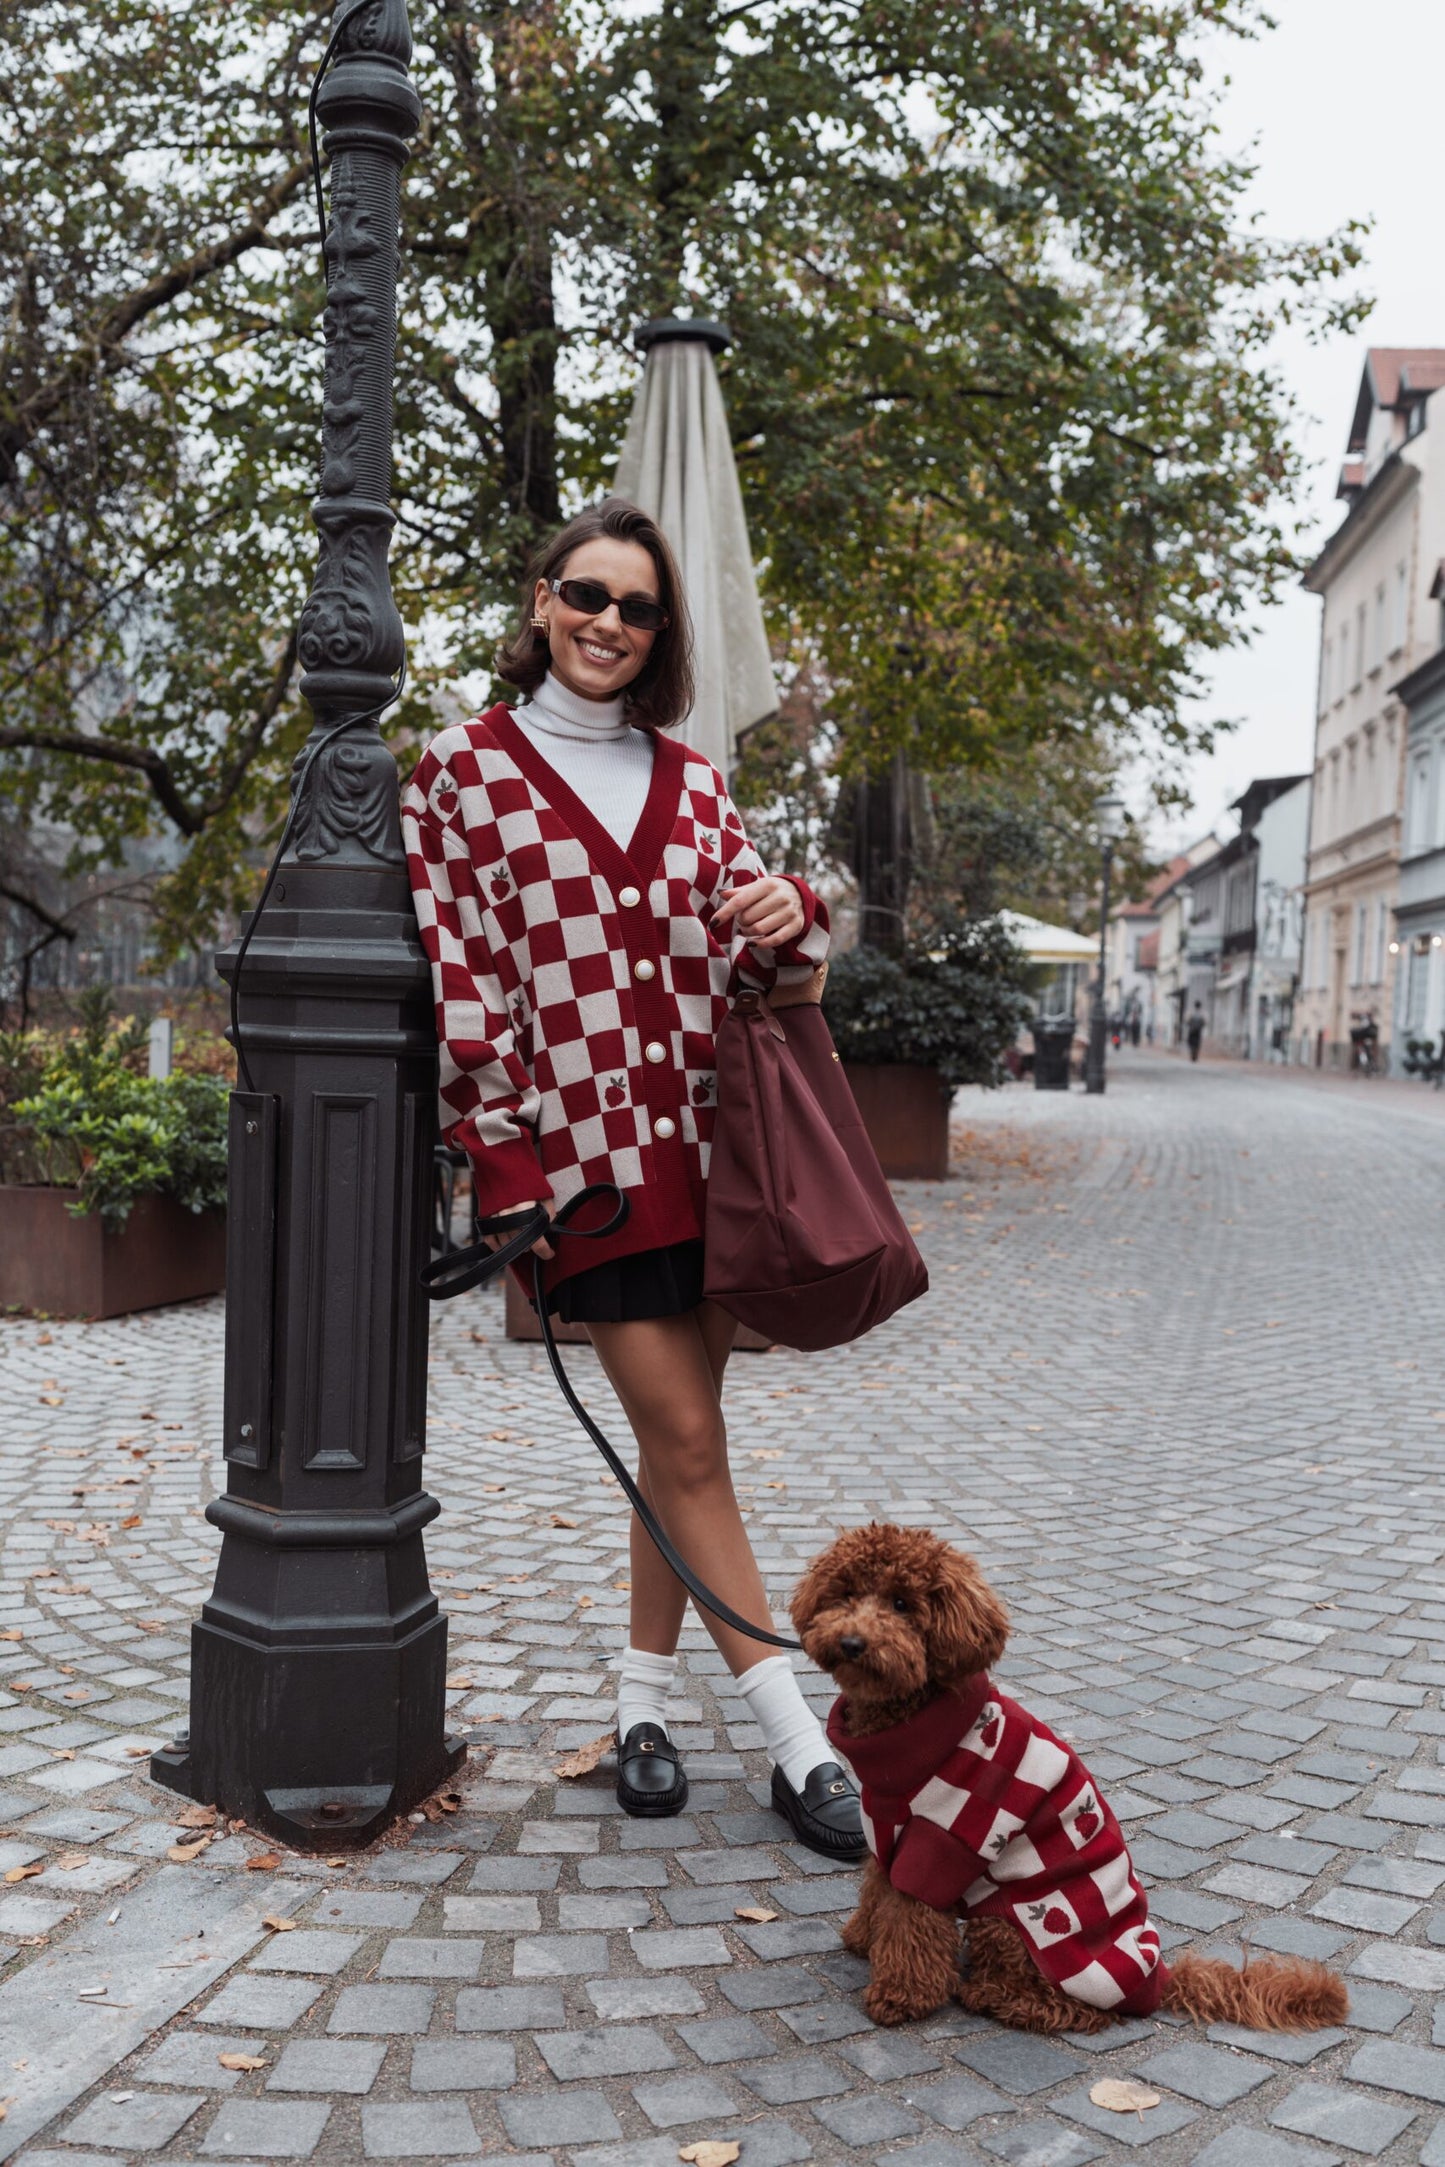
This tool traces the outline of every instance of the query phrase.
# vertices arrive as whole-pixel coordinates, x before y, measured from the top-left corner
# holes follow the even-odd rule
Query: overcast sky
[[[1231,77],[1222,112],[1223,147],[1233,153],[1256,139],[1254,201],[1277,236],[1321,236],[1353,216],[1374,220],[1361,280],[1376,305],[1362,333],[1312,346],[1301,333],[1282,333],[1275,354],[1310,419],[1303,441],[1312,468],[1306,509],[1311,547],[1317,547],[1343,516],[1334,494],[1366,346],[1445,344],[1445,238],[1441,222],[1439,64],[1445,49],[1445,21],[1435,0],[1272,0],[1278,27],[1251,45],[1221,38],[1214,47],[1213,80]],[[1211,716],[1236,716],[1240,726],[1188,769],[1195,810],[1166,841],[1205,832],[1253,777],[1311,768],[1318,600],[1297,590],[1262,618],[1252,645],[1220,659],[1205,708]]]

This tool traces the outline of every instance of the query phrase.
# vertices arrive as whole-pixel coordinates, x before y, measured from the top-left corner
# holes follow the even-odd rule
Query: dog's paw
[[[846,1950],[857,1957],[867,1958],[871,1939],[865,1915],[861,1909],[849,1917],[840,1930],[840,1937]]]
[[[943,2003],[934,1997],[908,1993],[892,1982],[886,1984],[873,1982],[863,1996],[864,2011],[875,2024],[890,2027],[924,2018],[934,2013]]]

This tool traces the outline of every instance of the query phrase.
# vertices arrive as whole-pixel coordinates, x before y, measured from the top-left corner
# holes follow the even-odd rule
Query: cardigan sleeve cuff
[[[745,952],[749,970],[770,985],[779,970],[810,971],[826,959],[830,944],[830,927],[827,907],[804,880],[796,876],[783,875],[796,888],[804,913],[804,927],[794,939],[776,949],[762,948],[748,944]]]
[[[478,1214],[483,1217],[506,1211],[517,1205],[549,1199],[555,1194],[529,1139],[523,1136],[489,1145],[478,1145],[474,1139],[458,1137],[467,1153],[473,1180]]]

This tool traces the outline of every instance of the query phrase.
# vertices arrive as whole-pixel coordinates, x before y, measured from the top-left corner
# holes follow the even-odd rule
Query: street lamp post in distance
[[[1098,967],[1093,992],[1085,1067],[1085,1090],[1088,1095],[1103,1095],[1106,1087],[1106,953],[1111,873],[1115,845],[1124,832],[1127,822],[1127,812],[1123,799],[1110,791],[1099,798],[1095,806],[1095,827],[1100,840],[1102,868]]]

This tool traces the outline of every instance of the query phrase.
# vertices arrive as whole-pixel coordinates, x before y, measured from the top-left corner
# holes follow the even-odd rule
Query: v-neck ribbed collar
[[[479,717],[515,764],[570,828],[614,887],[650,884],[676,820],[685,748],[655,733],[652,776],[638,825],[624,852],[582,801],[519,726],[506,705],[499,705]]]

